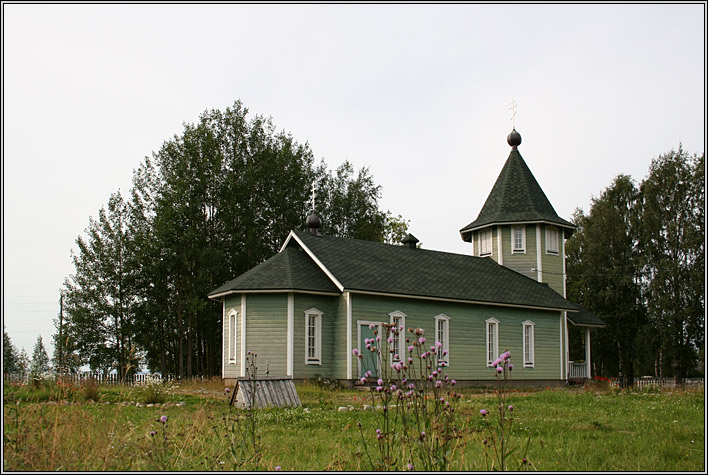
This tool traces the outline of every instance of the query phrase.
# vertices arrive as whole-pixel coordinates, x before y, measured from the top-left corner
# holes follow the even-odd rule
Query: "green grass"
[[[135,388],[99,386],[98,402],[84,399],[80,390],[63,392],[69,399],[51,400],[52,389],[4,385],[4,470],[61,470],[84,471],[121,470],[273,470],[280,465],[284,471],[370,470],[356,424],[360,421],[370,444],[374,444],[379,413],[360,409],[371,402],[367,393],[359,391],[323,389],[313,385],[297,385],[304,408],[265,409],[259,413],[258,431],[261,456],[259,460],[249,459],[249,451],[232,450],[241,435],[228,430],[229,418],[239,411],[230,413],[220,380],[203,385],[181,386],[169,393],[164,404],[148,407],[140,402],[141,394]],[[705,458],[704,391],[625,392],[621,391],[594,392],[566,389],[514,392],[515,444],[519,444],[532,434],[528,457],[540,471],[703,471]],[[458,414],[462,436],[451,468],[458,470],[485,470],[479,409],[495,407],[494,393],[463,389]],[[354,411],[338,412],[337,407],[354,406]],[[160,415],[168,416],[167,426],[159,422]],[[165,444],[162,437],[164,427],[169,440]]]

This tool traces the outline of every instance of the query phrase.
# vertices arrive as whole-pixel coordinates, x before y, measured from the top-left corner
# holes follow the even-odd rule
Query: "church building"
[[[300,381],[317,375],[351,384],[368,371],[377,372],[370,361],[357,359],[351,350],[365,347],[364,339],[373,338],[373,328],[383,322],[424,330],[429,341],[439,341],[446,351],[447,374],[461,383],[476,384],[497,379],[492,363],[505,349],[510,351],[515,364],[514,379],[517,383],[548,384],[591,376],[590,328],[604,326],[604,322],[580,306],[565,299],[565,240],[573,234],[576,226],[558,216],[517,149],[522,138],[515,129],[507,137],[511,152],[477,218],[459,231],[463,240],[470,243],[470,254],[456,254],[417,248],[417,239],[409,234],[400,246],[321,235],[319,218],[313,213],[307,220],[307,231],[291,231],[276,255],[211,292],[209,298],[223,302],[223,338],[222,375],[225,380],[246,376],[246,351],[258,353],[259,375],[267,365],[269,376],[290,377]],[[569,361],[568,325],[585,328],[585,361],[577,363]],[[405,354],[403,337],[396,342],[398,354]]]

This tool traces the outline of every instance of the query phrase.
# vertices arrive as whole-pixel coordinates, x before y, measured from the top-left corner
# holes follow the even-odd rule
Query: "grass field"
[[[369,393],[355,390],[335,390],[308,383],[296,386],[304,407],[262,410],[257,413],[258,458],[243,444],[244,425],[233,425],[240,411],[229,409],[221,380],[198,385],[183,385],[173,388],[162,403],[148,405],[145,392],[139,388],[105,386],[89,388],[70,386],[37,388],[8,384],[4,385],[4,470],[61,470],[84,471],[121,470],[277,470],[289,471],[368,470],[372,468],[357,425],[360,422],[370,452],[376,448],[375,431],[381,419],[381,411],[363,409],[364,404],[371,404]],[[552,389],[512,391],[510,396],[515,408],[512,444],[523,445],[530,435],[527,458],[533,463],[524,467],[541,471],[705,471],[704,390],[643,391],[593,390],[578,388]],[[480,409],[493,407],[496,400],[493,392],[462,388],[457,413],[459,439],[451,456],[450,470],[486,470]]]

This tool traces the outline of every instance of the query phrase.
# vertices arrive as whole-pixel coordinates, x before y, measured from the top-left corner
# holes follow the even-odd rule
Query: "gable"
[[[274,256],[209,293],[209,298],[216,298],[232,292],[243,291],[304,291],[339,294],[339,290],[332,281],[307,254],[303,249],[296,245],[289,245]]]

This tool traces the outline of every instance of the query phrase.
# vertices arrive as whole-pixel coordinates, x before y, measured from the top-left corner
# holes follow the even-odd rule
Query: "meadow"
[[[219,378],[206,383],[151,388],[47,383],[39,386],[4,384],[3,469],[30,471],[179,470],[358,471],[382,468],[375,463],[380,446],[376,430],[381,427],[382,417],[371,392],[336,388],[321,383],[309,382],[296,385],[303,407],[256,410],[244,420],[244,411],[229,407],[227,394]],[[704,389],[689,389],[628,391],[596,386],[516,390],[510,387],[507,400],[515,407],[507,441],[510,450],[508,468],[548,471],[705,471]],[[497,401],[494,389],[461,389],[455,411],[455,436],[447,451],[451,470],[488,470],[488,436],[480,410],[493,408]]]

